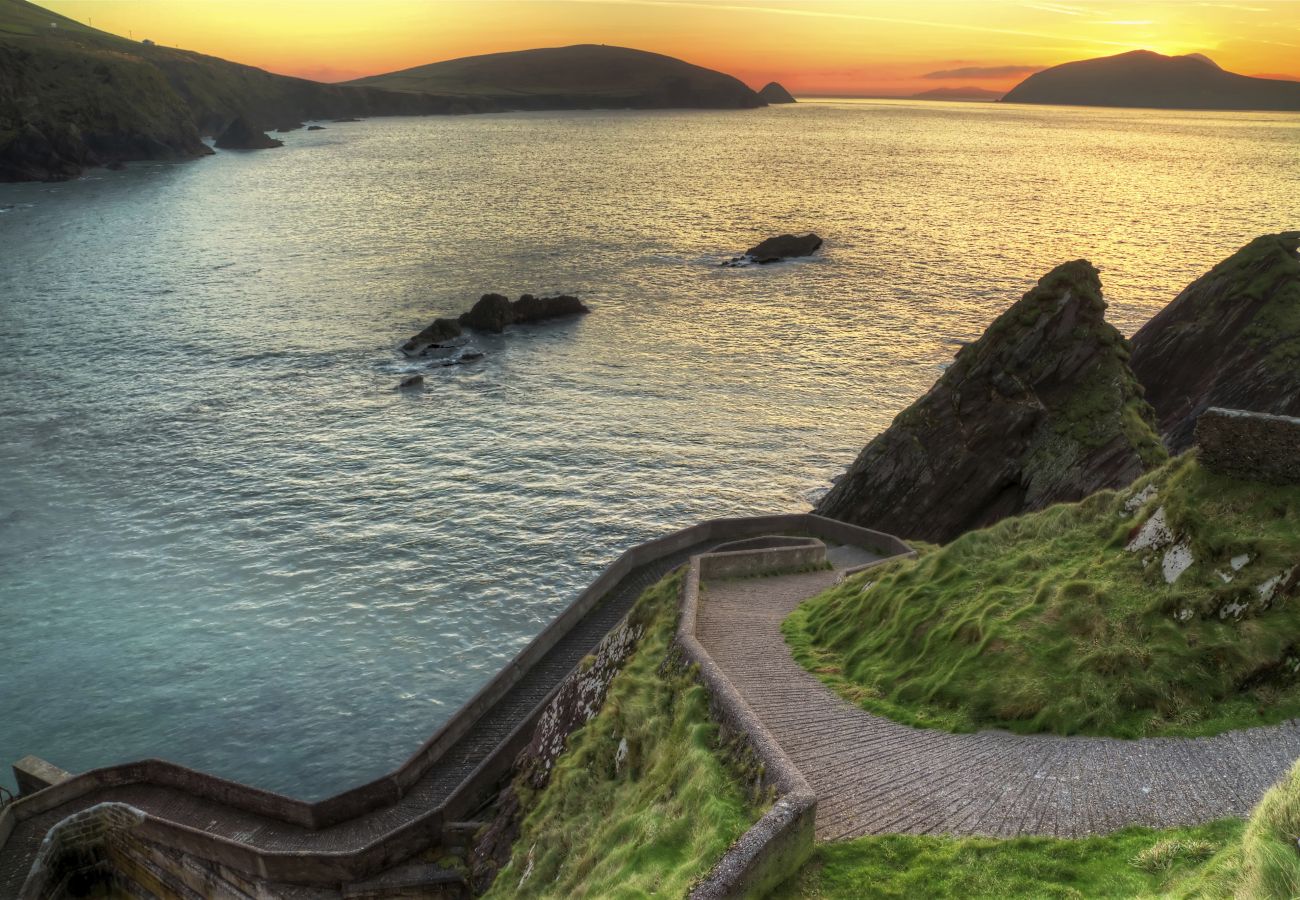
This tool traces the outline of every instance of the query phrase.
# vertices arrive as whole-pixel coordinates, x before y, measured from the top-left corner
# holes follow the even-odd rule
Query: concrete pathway
[[[1125,740],[1087,737],[1023,736],[997,731],[963,734],[911,728],[863,711],[840,698],[793,660],[780,632],[780,622],[803,600],[834,584],[836,572],[816,573],[707,583],[702,593],[697,632],[701,642],[806,778],[818,797],[817,839],[838,840],[877,833],[941,833],[1007,836],[1034,834],[1074,837],[1111,831],[1127,825],[1170,826],[1244,815],[1300,754],[1300,726],[1293,722],[1206,738]]]

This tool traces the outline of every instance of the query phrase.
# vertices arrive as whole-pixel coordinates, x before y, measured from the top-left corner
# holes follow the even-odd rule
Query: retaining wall
[[[155,759],[91,770],[22,798],[0,810],[0,855],[18,823],[108,788],[134,784],[162,786],[315,831],[395,803],[519,680],[624,578],[638,568],[710,541],[733,541],[770,533],[793,532],[868,547],[886,558],[915,553],[897,537],[806,513],[706,521],[631,548],[608,567],[542,632],[482,688],[400,767],[382,778],[317,803],[309,803]],[[368,844],[345,851],[271,851],[223,837],[190,825],[145,814],[135,833],[143,839],[261,879],[302,884],[337,884],[370,877],[439,842],[442,826],[472,809],[505,774],[559,688],[559,682],[443,803],[375,838]],[[788,803],[779,829],[775,808],[755,828],[767,822],[774,832],[759,845],[766,846],[803,827],[799,786],[780,782],[777,790]],[[726,682],[731,693],[718,708],[725,724],[731,718],[733,727],[755,735],[756,718],[735,718],[736,703],[744,704]],[[774,559],[789,561],[817,554],[812,545],[758,550],[763,554],[790,554]],[[725,679],[708,660],[720,681],[714,692],[723,697]],[[703,658],[708,656],[693,638],[694,616],[692,612],[690,640]],[[735,867],[738,858],[728,853],[727,866]],[[693,579],[698,592],[698,566],[692,566]],[[738,878],[745,879],[752,866],[744,865]]]
[[[1210,470],[1238,478],[1278,484],[1300,484],[1300,418],[1211,407],[1199,416],[1194,433],[1200,460]]]
[[[691,900],[720,900],[724,898],[761,897],[795,873],[807,861],[814,848],[817,802],[812,788],[695,636],[701,580],[708,577],[767,574],[792,569],[792,561],[807,564],[825,561],[826,546],[821,540],[807,539],[802,546],[705,554],[693,558],[683,583],[677,641],[685,658],[698,666],[700,676],[710,694],[712,713],[727,733],[742,736],[764,767],[765,783],[775,789],[777,800],[766,814],[738,840],[690,895]],[[876,562],[854,568],[854,572],[897,559],[915,557],[917,553],[896,537],[886,542],[875,541],[876,533],[830,521],[808,523],[816,533],[840,543],[866,544],[881,550],[895,550]]]

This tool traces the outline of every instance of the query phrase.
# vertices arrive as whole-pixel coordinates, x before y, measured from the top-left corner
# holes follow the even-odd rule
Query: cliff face
[[[1215,406],[1300,417],[1300,231],[1258,237],[1182,291],[1177,298],[1133,336],[1131,368],[1146,389],[1146,398],[1155,409],[1159,429],[1170,451],[1180,452],[1191,445],[1197,416],[1208,407]]]
[[[1141,398],[1141,389],[1126,363],[1130,351],[1122,336],[1104,320],[1105,305],[1096,269],[1080,259],[1055,268],[986,330],[979,340],[963,348],[937,383],[865,447],[851,468],[816,507],[817,513],[907,537],[940,543],[1008,516],[1082,498],[1098,490],[1122,486],[1165,459],[1149,407]]]
[[[1108,57],[1066,63],[1033,74],[1005,95],[1002,102],[1128,107],[1175,108],[1179,109],[1300,110],[1300,84],[1283,80],[1251,77],[1225,71],[1202,55],[1167,56],[1149,51],[1139,50]]]

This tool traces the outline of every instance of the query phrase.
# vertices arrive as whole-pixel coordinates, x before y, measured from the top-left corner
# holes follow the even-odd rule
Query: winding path
[[[869,713],[840,698],[791,658],[779,624],[801,601],[833,585],[839,573],[824,571],[797,575],[708,582],[703,586],[697,624],[698,638],[816,793],[818,800],[816,831],[818,840],[839,840],[880,833],[1086,836],[1130,825],[1170,826],[1244,815],[1300,755],[1300,723],[1292,722],[1203,738],[1121,739],[1014,734],[998,731],[961,734],[912,728]]]

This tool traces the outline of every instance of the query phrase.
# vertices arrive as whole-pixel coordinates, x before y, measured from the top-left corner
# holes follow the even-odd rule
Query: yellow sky
[[[342,80],[470,54],[577,43],[617,44],[665,53],[729,72],[757,87],[774,78],[800,94],[908,94],[931,88],[972,85],[1005,91],[1032,68],[1142,48],[1173,54],[1202,51],[1230,71],[1300,77],[1300,0],[1148,0],[1144,2],[1057,0],[718,0],[43,0],[41,5],[104,30],[196,50],[279,72],[324,80]]]

